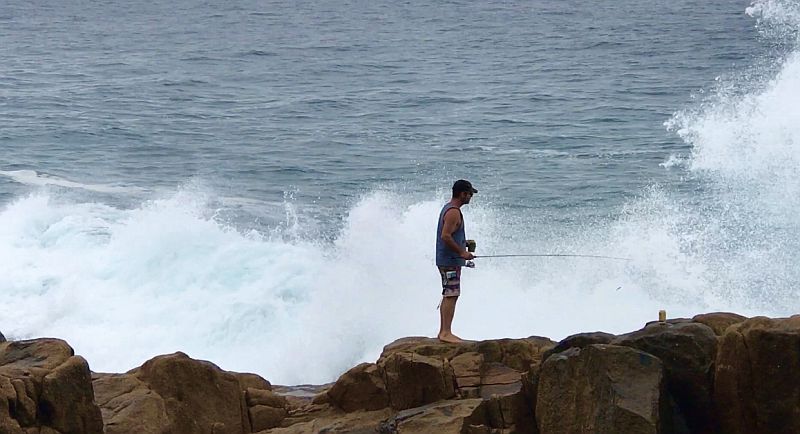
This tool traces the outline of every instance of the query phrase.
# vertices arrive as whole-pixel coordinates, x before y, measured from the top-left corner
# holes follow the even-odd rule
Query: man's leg
[[[452,321],[454,316],[455,308],[458,297],[456,296],[443,297],[440,309],[440,330],[438,334],[438,339],[444,342],[458,343],[463,341],[462,339],[454,335],[451,330]]]

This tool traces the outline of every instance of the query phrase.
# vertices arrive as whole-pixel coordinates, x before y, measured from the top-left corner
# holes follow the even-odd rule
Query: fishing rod
[[[497,255],[474,255],[474,258],[499,258],[522,257],[580,257],[587,258],[606,259],[628,261],[633,260],[629,258],[601,255],[577,254],[499,254]],[[466,240],[465,244],[468,252],[473,253],[476,249],[476,244],[475,240]],[[466,266],[471,268],[474,267],[474,262],[468,261]]]
[[[499,255],[477,255],[473,258],[496,258],[519,257],[578,257],[593,258],[608,259],[629,261],[633,259],[629,258],[617,257],[612,256],[598,255],[572,254],[503,254]]]

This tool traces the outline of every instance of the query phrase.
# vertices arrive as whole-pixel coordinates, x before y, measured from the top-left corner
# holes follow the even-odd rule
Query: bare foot
[[[460,343],[464,342],[464,340],[455,335],[451,333],[444,333],[437,336],[440,341],[447,343]]]

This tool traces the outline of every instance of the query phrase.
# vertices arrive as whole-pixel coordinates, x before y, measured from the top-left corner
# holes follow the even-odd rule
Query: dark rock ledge
[[[88,363],[63,340],[47,338],[0,343],[0,434],[186,433],[237,434],[363,433],[544,434],[556,433],[753,434],[800,433],[800,316],[774,319],[762,317],[748,318],[728,313],[714,313],[650,324],[638,331],[618,336],[597,332],[571,336],[558,343],[545,338],[504,339],[448,345],[429,338],[403,338],[386,346],[378,361],[353,367],[330,385],[274,386],[258,375],[223,371],[211,362],[195,360],[182,353],[159,356],[124,374],[91,373]]]

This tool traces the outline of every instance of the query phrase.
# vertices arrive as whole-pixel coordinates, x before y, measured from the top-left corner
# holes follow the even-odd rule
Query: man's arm
[[[442,230],[440,236],[444,243],[449,248],[460,257],[467,260],[474,259],[474,255],[466,250],[463,246],[458,245],[451,235],[458,229],[461,224],[461,212],[451,212],[456,208],[451,208],[445,213]]]

